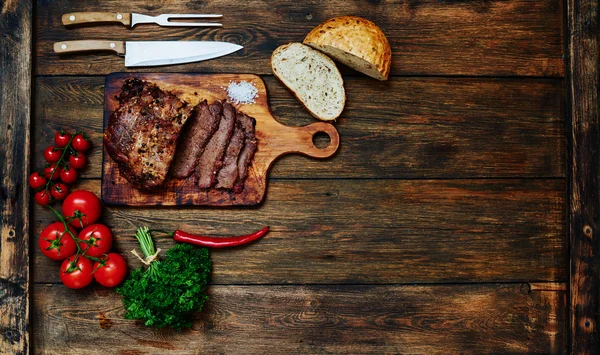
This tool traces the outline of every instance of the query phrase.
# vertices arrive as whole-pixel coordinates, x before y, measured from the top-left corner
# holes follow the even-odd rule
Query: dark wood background
[[[96,144],[78,187],[100,193],[104,75],[125,70],[122,58],[101,53],[58,57],[52,51],[53,42],[72,39],[225,40],[246,46],[242,51],[213,61],[150,69],[146,71],[261,74],[267,86],[273,113],[285,125],[304,125],[315,121],[271,74],[268,57],[277,46],[302,39],[311,28],[331,17],[348,14],[362,16],[378,23],[392,44],[393,62],[389,82],[378,82],[342,66],[348,98],[346,109],[336,124],[341,136],[340,151],[325,162],[300,156],[285,156],[273,166],[265,203],[254,208],[143,208],[107,207],[103,219],[116,234],[116,248],[125,255],[131,268],[140,264],[127,253],[137,245],[132,233],[141,225],[218,235],[245,233],[268,223],[273,229],[265,239],[247,247],[213,252],[214,269],[208,308],[196,318],[193,329],[181,333],[145,328],[122,318],[123,310],[115,291],[97,286],[76,292],[60,285],[57,263],[45,259],[36,247],[37,234],[54,219],[49,212],[32,204],[31,218],[15,219],[26,237],[31,227],[31,284],[24,266],[17,283],[26,285],[21,298],[31,297],[31,324],[16,341],[5,334],[13,322],[3,323],[3,349],[25,349],[35,353],[73,354],[84,352],[135,354],[174,352],[179,353],[537,353],[593,352],[597,346],[598,294],[595,232],[598,203],[584,198],[571,203],[571,190],[597,197],[598,180],[581,180],[581,186],[568,180],[598,171],[597,157],[590,146],[597,138],[597,68],[587,62],[567,59],[593,51],[597,63],[595,2],[529,1],[247,1],[168,1],[161,4],[144,1],[92,1],[38,0],[33,9],[32,127],[21,121],[18,145],[31,149],[30,169],[42,167],[42,150],[51,143],[53,132],[62,128],[86,130]],[[163,28],[144,24],[132,29],[111,25],[65,29],[59,21],[63,13],[94,10],[148,13],[224,13],[224,29]],[[6,1],[1,13],[17,12],[31,20],[26,2]],[[5,212],[11,200],[3,197],[2,266],[6,264]],[[16,67],[2,63],[3,87],[16,79],[5,75]],[[22,177],[16,177],[24,196],[18,197],[25,207],[29,198]],[[156,238],[162,249],[174,244],[166,238]],[[20,263],[26,266],[27,250],[20,249]],[[28,159],[28,149],[9,159]],[[569,249],[569,230],[578,232]],[[8,286],[6,275],[2,275],[2,290]],[[569,75],[582,69],[588,76]],[[2,49],[11,44],[3,35]],[[4,111],[8,96],[3,88]],[[585,115],[590,107],[596,116]]]

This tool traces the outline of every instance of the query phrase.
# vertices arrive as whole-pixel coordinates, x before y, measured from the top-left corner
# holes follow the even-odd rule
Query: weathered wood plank
[[[64,13],[78,11],[123,11],[123,1],[37,0],[36,41],[37,74],[48,75],[73,74],[78,75],[101,74],[124,70],[123,59],[112,54],[97,54],[75,55],[61,58],[53,52],[52,46],[55,41],[88,38],[131,40],[221,40],[237,43],[246,47],[241,51],[215,60],[192,64],[163,67],[160,71],[183,72],[213,72],[270,74],[269,58],[275,47],[289,42],[301,41],[312,28],[330,17],[352,14],[374,20],[386,34],[390,42],[393,54],[392,75],[474,75],[497,76],[563,76],[562,2],[553,0],[531,1],[524,0],[462,1],[333,1],[247,1],[243,3],[221,0],[207,2],[175,1],[151,4],[143,0],[127,1],[127,10],[149,14],[174,13],[224,13],[224,29],[164,28],[152,25],[141,25],[132,30],[120,25],[92,26],[67,30],[60,21]]]
[[[246,247],[215,251],[213,255],[215,270],[213,282],[219,284],[378,283],[447,282],[566,281],[565,200],[565,183],[561,180],[342,180],[278,180],[270,182],[265,203],[258,208],[174,208],[108,208],[102,220],[113,229],[118,250],[124,254],[132,266],[140,265],[129,252],[139,246],[133,235],[137,226],[147,225],[152,229],[181,230],[212,235],[230,235],[245,234],[270,224],[272,230],[262,240]],[[34,281],[39,282],[58,282],[58,264],[47,259],[34,247]],[[50,212],[35,206],[32,222],[36,235],[54,219]],[[78,186],[99,193],[100,182],[93,179]],[[168,248],[174,244],[168,237],[157,235],[157,242],[161,248]]]
[[[594,0],[578,1],[568,0],[567,5],[568,12],[569,56],[568,97],[570,105],[571,126],[570,139],[571,167],[570,182],[570,312],[571,352],[575,354],[594,354],[600,352],[600,240],[598,236],[600,225],[598,217],[600,213],[600,156],[597,151],[600,144],[600,125],[599,86],[600,64],[598,40],[600,28],[598,16],[598,1]]]
[[[32,33],[32,1],[7,0],[0,3],[0,131],[2,137],[0,147],[0,354],[27,354],[29,350],[29,277],[29,190],[27,180],[29,170],[32,60],[31,55]]]
[[[341,135],[341,145],[334,158],[324,161],[298,156],[284,157],[276,162],[270,174],[272,178],[319,177],[339,178],[506,177],[563,177],[565,173],[565,131],[562,80],[514,80],[426,78],[393,78],[385,84],[365,78],[346,78],[346,88],[348,99],[346,109],[336,126]],[[101,138],[102,132],[104,79],[97,77],[43,77],[36,80],[37,97],[35,111],[34,152],[40,152],[51,143],[54,132],[62,128],[83,129],[90,133],[98,148],[92,149],[91,164],[83,176],[99,178],[101,173]],[[282,85],[272,77],[265,77],[273,115],[286,125],[305,125],[315,121]],[[34,153],[36,167],[43,167],[43,156]]]
[[[192,329],[182,332],[149,329],[122,318],[123,312],[119,297],[111,290],[98,287],[74,291],[59,285],[40,285],[35,287],[33,322],[45,326],[34,328],[34,352],[70,354],[82,353],[149,354],[234,353],[251,354],[333,353],[488,354],[515,354],[519,353],[560,354],[566,350],[565,291],[532,290],[525,284],[510,285],[392,286],[214,286],[209,289],[208,307],[197,316]]]

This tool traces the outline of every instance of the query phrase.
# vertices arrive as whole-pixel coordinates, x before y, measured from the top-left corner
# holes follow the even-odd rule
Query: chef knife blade
[[[230,54],[244,47],[232,43],[212,41],[126,41],[86,40],[77,40],[75,41],[68,41],[58,42],[54,44],[54,51],[59,54],[76,52],[91,51],[113,51],[120,55],[125,55],[125,67],[154,66],[177,64],[202,61],[219,57]]]

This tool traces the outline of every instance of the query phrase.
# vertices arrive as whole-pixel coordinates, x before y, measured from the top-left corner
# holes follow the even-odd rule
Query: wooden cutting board
[[[121,175],[116,164],[104,150],[103,155],[102,198],[105,204],[140,206],[159,206],[199,205],[212,206],[255,205],[262,201],[266,192],[269,168],[276,159],[285,154],[298,153],[317,158],[327,158],[335,153],[339,145],[339,134],[332,124],[320,122],[301,127],[286,126],[278,123],[271,113],[268,104],[266,87],[260,77],[252,74],[202,74],[156,73],[114,73],[106,77],[104,111],[104,129],[118,104],[115,98],[120,92],[124,80],[133,77],[156,83],[161,89],[169,91],[194,106],[205,99],[209,102],[226,99],[226,88],[230,82],[243,80],[253,83],[259,91],[254,104],[237,104],[237,109],[256,119],[256,137],[258,141],[258,147],[247,177],[244,190],[239,193],[218,189],[200,190],[194,183],[193,175],[185,180],[169,179],[161,189],[151,192],[147,192],[136,189]],[[331,138],[328,147],[320,149],[313,144],[313,135],[319,132],[324,132]]]

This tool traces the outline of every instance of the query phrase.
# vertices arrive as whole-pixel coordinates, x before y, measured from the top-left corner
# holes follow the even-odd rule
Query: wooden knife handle
[[[125,41],[93,40],[76,40],[72,41],[55,42],[54,46],[54,51],[59,54],[76,52],[91,51],[113,51],[118,54],[123,55],[125,54]]]
[[[62,15],[62,23],[66,26],[89,23],[103,23],[118,22],[124,25],[129,26],[131,25],[131,13],[119,13],[97,12],[74,12]]]

